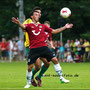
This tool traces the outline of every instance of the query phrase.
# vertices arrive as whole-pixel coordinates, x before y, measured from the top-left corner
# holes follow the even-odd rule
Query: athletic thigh
[[[48,62],[46,58],[40,58],[41,60],[42,62],[43,60],[44,66],[49,67],[50,63],[51,62]]]
[[[38,69],[42,68],[41,67],[41,62],[39,58],[38,58],[35,63],[35,67]]]
[[[58,64],[58,59],[55,57],[54,56],[51,60],[54,64]]]

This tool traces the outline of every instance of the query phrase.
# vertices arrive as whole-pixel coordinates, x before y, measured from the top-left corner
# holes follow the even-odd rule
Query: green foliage
[[[1,12],[0,17],[0,36],[4,36],[3,35],[8,39],[12,39],[11,38],[17,35],[18,29],[17,31],[18,27],[16,25],[11,22],[11,19],[13,16],[18,17],[18,8],[16,6],[16,0],[0,0],[0,14]],[[1,37],[0,39],[1,41]]]
[[[87,34],[81,34],[81,37],[84,39],[85,38],[89,40],[90,42],[90,33],[85,33]]]
[[[40,20],[41,24],[42,23],[47,20],[49,20],[51,22],[51,26],[52,28],[56,28],[60,26],[58,26],[58,19],[63,19],[63,18],[60,17],[59,13],[61,9],[61,8],[66,7],[70,8],[71,12],[72,12],[71,16],[67,19],[65,19],[64,18],[65,22],[64,24],[59,27],[64,26],[67,22],[75,24],[74,25],[74,26],[71,30],[67,30],[63,32],[63,40],[70,39],[80,38],[82,34],[83,34],[87,33],[90,29],[90,0],[56,0],[58,1],[54,0],[24,0],[24,12],[26,17],[28,17],[29,13],[32,9],[33,8],[36,6],[40,6],[42,10],[42,16]],[[3,1],[1,0],[0,3],[0,14],[1,12],[0,17],[0,36],[5,35],[7,39],[11,39],[12,37],[17,36],[19,32],[18,31],[18,26],[14,24],[11,22],[11,18],[12,16],[17,17],[18,17],[18,8],[20,8],[16,6],[16,2],[19,0],[3,0]],[[59,40],[60,37],[58,33],[57,35],[53,35],[53,39]]]

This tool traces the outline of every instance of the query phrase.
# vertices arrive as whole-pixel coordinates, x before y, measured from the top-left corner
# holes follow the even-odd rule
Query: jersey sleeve
[[[30,18],[26,20],[22,23],[25,24],[30,24],[32,21]]]
[[[25,28],[26,28],[25,31],[27,32],[30,27],[30,24],[24,24]]]
[[[44,26],[45,28],[45,32],[47,32],[51,33],[53,29],[49,27],[48,28],[45,24]]]

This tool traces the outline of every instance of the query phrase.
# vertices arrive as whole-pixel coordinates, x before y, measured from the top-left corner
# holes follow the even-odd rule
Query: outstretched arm
[[[20,22],[18,18],[17,19],[13,17],[12,18],[12,22],[18,24],[22,29],[22,31],[25,31],[26,27]]]
[[[72,28],[73,24],[66,24],[65,26],[57,29],[52,30],[51,34],[52,32],[52,34],[56,34],[61,32],[65,30],[66,29]]]

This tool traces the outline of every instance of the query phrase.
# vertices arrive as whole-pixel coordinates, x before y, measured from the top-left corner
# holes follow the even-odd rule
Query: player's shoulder
[[[46,29],[46,25],[44,24],[39,24],[39,27],[42,28]]]
[[[43,24],[39,24],[39,26],[41,26],[45,27],[47,25]]]
[[[25,20],[23,24],[29,24],[33,21],[32,20],[31,18],[27,18],[29,19]]]

